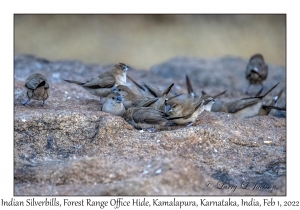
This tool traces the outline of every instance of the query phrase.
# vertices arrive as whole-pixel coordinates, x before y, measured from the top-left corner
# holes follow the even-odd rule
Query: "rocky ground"
[[[286,195],[286,125],[285,112],[274,111],[268,116],[260,116],[244,119],[240,119],[230,114],[218,112],[203,112],[192,127],[176,126],[167,127],[153,133],[138,131],[121,118],[102,112],[99,99],[77,85],[66,83],[62,79],[85,81],[110,67],[93,64],[86,64],[79,61],[52,61],[28,55],[15,55],[14,71],[14,195],[21,195]],[[148,71],[140,71],[133,66],[127,74],[139,81],[154,84],[164,89],[174,82],[173,92],[186,93],[185,74],[189,75],[196,92],[204,91],[212,95],[228,89],[227,93],[219,98],[224,102],[237,98],[245,97],[244,92],[247,87],[245,76],[245,68],[248,61],[237,57],[228,56],[209,60],[187,57],[179,57],[154,66]],[[51,95],[42,108],[41,102],[32,100],[27,106],[22,106],[24,81],[33,72],[41,73],[49,80]],[[279,86],[270,94],[270,98],[286,86],[286,72],[285,67],[269,65],[269,75],[265,84],[265,90],[280,82]],[[285,93],[279,101],[279,106],[285,106]],[[255,93],[260,87],[253,87],[250,92]],[[128,81],[128,85],[137,92],[133,84]]]

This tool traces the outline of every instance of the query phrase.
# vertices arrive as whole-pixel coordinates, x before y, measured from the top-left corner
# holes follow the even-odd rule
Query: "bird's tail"
[[[195,93],[193,89],[192,85],[188,76],[187,74],[186,77],[186,84],[188,92],[189,95],[194,96],[195,96]]]
[[[240,99],[243,100],[249,99],[256,98],[262,99],[263,98],[273,90],[279,83],[278,83],[274,86],[268,91],[263,95],[262,96],[258,96],[246,98]]]
[[[71,80],[67,80],[65,79],[63,80],[69,83],[74,83],[78,85],[82,86],[84,83],[76,81]]]
[[[281,96],[283,92],[283,88],[273,99],[274,105],[278,104],[277,103],[277,102]]]
[[[145,91],[144,87],[136,82],[136,81],[131,78],[130,76],[126,75],[128,79],[130,79],[132,82],[133,83],[139,88],[144,91]]]
[[[168,96],[167,95],[170,91],[174,84],[173,82],[167,89],[163,92],[162,97],[164,96]]]
[[[214,98],[214,99],[226,93],[227,90],[224,91],[214,96],[211,97]]]
[[[265,105],[261,106],[264,108],[273,109],[279,110],[286,111],[286,107],[282,107],[272,106]]]

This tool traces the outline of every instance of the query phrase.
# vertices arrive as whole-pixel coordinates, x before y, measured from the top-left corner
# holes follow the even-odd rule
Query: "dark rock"
[[[139,132],[121,118],[102,112],[99,98],[92,95],[77,85],[64,82],[64,78],[84,81],[98,74],[107,68],[95,65],[87,65],[78,61],[58,61],[54,62],[32,56],[19,55],[15,57],[14,106],[14,165],[15,195],[286,195],[286,120],[271,115],[244,119],[239,119],[230,114],[209,112],[204,111],[192,127],[176,126],[165,127],[156,132]],[[129,70],[128,74],[139,81],[156,84],[163,89],[173,82],[177,85],[176,92],[186,93],[185,82],[185,73],[189,74],[196,91],[204,90],[212,94],[228,89],[228,93],[220,98],[225,101],[233,97],[241,97],[243,93],[240,89],[247,86],[244,71],[247,61],[238,58],[226,57],[212,60],[207,60],[196,58],[177,58],[155,67],[150,71]],[[46,76],[50,85],[50,96],[43,108],[39,101],[30,101],[26,107],[22,105],[22,92],[26,77],[33,72],[39,72]],[[280,80],[281,85],[285,85],[285,69],[281,67],[271,66],[273,72],[267,80],[266,86],[271,86]],[[284,95],[281,103],[285,104],[285,93]],[[134,86],[129,82],[127,83],[136,91]]]

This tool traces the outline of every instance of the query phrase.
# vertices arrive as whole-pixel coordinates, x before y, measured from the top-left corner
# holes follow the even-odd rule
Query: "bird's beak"
[[[121,96],[117,96],[117,98],[116,102],[118,103],[122,102],[122,97]]]
[[[174,110],[172,110],[170,105],[166,105],[166,111],[168,112],[172,112]]]
[[[255,71],[254,72],[258,73],[259,69],[256,67],[254,67],[254,69],[253,67],[251,71]]]
[[[126,65],[123,67],[125,71],[127,71],[131,68],[130,67]]]

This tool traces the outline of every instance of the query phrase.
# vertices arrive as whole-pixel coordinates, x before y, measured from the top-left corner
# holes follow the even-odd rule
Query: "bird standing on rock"
[[[88,81],[84,83],[76,81],[70,80],[65,80],[65,81],[70,83],[74,83],[81,86],[85,89],[90,93],[97,96],[101,97],[105,97],[111,94],[111,89],[116,86],[119,85],[125,85],[126,83],[126,73],[127,71],[130,67],[122,63],[120,63],[115,65],[110,69],[100,74],[96,77],[92,78]]]
[[[246,94],[248,94],[250,86],[253,84],[260,84],[263,88],[263,81],[266,80],[266,79],[268,75],[268,67],[265,63],[263,56],[260,54],[254,54],[250,59],[248,65],[247,63],[246,72],[246,78],[249,82],[249,85],[247,89]]]
[[[177,124],[184,124],[189,123],[188,126],[191,126],[196,120],[201,113],[205,110],[210,111],[212,105],[215,98],[224,94],[228,90],[226,90],[214,96],[204,95],[200,97],[191,97],[186,99],[180,100],[174,100],[166,101],[166,113],[169,117],[167,119]]]
[[[23,105],[26,105],[31,99],[44,101],[42,102],[42,106],[44,106],[44,102],[48,99],[50,93],[49,92],[49,84],[46,79],[42,74],[38,73],[34,73],[28,77],[25,84],[27,101],[22,102]]]

